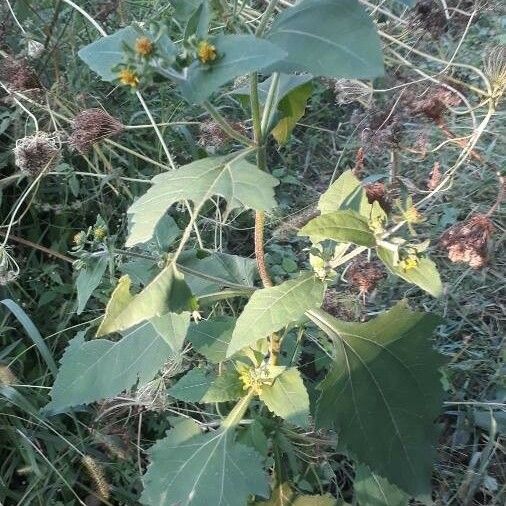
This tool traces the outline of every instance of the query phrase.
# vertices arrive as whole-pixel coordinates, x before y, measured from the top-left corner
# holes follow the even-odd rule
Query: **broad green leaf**
[[[156,225],[152,239],[145,244],[143,249],[160,252],[166,252],[169,248],[179,236],[181,232],[174,219],[170,216],[164,215]]]
[[[293,90],[282,99],[278,106],[281,116],[281,118],[271,132],[276,141],[280,144],[283,144],[287,142],[298,121],[302,118],[305,112],[307,101],[311,95],[312,87],[311,83],[308,83]]]
[[[158,317],[153,317],[150,322],[160,336],[165,340],[172,350],[173,352],[177,353],[181,351],[190,323],[191,312],[184,312],[180,314],[172,313],[168,313]]]
[[[263,457],[267,457],[269,452],[269,441],[264,431],[262,423],[257,419],[253,419],[253,421],[241,430],[237,437],[237,441],[253,448]]]
[[[435,263],[427,257],[420,257],[418,260],[418,265],[405,270],[401,265],[395,265],[395,257],[394,252],[382,247],[377,247],[377,255],[387,267],[389,271],[405,280],[418,286],[435,297],[441,297],[443,288],[440,276]]]
[[[307,310],[320,307],[323,301],[324,285],[313,273],[304,273],[297,278],[286,281],[278,286],[263,289],[255,291],[237,321],[227,353],[229,357],[241,349],[283,328],[302,317]]]
[[[376,246],[376,240],[374,234],[370,228],[367,219],[354,211],[348,210],[344,211],[335,211],[327,214],[323,214],[313,219],[300,229],[298,235],[305,236],[309,236],[314,243],[328,239],[339,242],[351,243],[362,246],[371,247]]]
[[[187,337],[188,341],[193,345],[194,349],[208,359],[211,363],[218,363],[226,360],[228,348],[237,319],[226,316],[222,316],[213,319],[205,320],[190,325]]]
[[[289,94],[294,90],[308,83],[312,80],[312,76],[308,74],[295,75],[285,74],[280,74],[279,77],[276,93],[273,102],[273,106],[277,108],[278,104]],[[272,76],[267,79],[258,85],[258,89],[259,101],[262,107],[265,103],[273,80]],[[250,86],[248,85],[233,90],[231,93],[240,97],[250,97]]]
[[[416,496],[429,492],[436,434],[434,422],[440,411],[442,391],[438,369],[443,364],[441,356],[432,349],[430,337],[440,320],[433,315],[411,311],[403,302],[384,314],[365,323],[352,323],[340,321],[321,310],[314,310],[307,314],[312,321],[328,334],[335,346],[335,355],[331,369],[320,386],[321,394],[317,404],[316,421],[319,426],[334,427],[343,448],[359,461],[407,492]]]
[[[204,39],[208,33],[209,25],[211,17],[211,12],[209,4],[206,0],[200,4],[190,17],[186,26],[185,30],[184,39],[187,40],[194,35],[198,40]]]
[[[109,82],[114,81],[117,77],[117,73],[112,70],[115,66],[126,62],[127,58],[124,48],[125,45],[133,47],[137,38],[141,36],[138,30],[130,26],[119,30],[113,34],[99,39],[92,43],[84,47],[78,52],[78,56],[95,72],[100,75],[103,80]]]
[[[260,70],[279,61],[285,57],[287,53],[267,40],[257,38],[251,35],[220,35],[209,40],[216,47],[217,59],[213,62],[204,64],[197,60],[190,65],[187,69],[186,79],[179,82],[182,94],[189,103],[202,103],[222,86],[239,76]]]
[[[269,501],[254,502],[254,504],[258,506],[337,506],[337,500],[329,494],[325,495],[298,495],[293,490],[288,483],[283,483],[275,488]]]
[[[366,466],[362,465],[358,465],[355,472],[354,489],[356,498],[360,506],[408,506],[409,500],[409,496],[402,491],[397,486],[391,484],[385,479],[373,472]]]
[[[260,398],[274,414],[297,426],[306,427],[309,425],[309,398],[301,376],[296,367],[285,369],[274,381],[272,385],[264,385],[259,395]]]
[[[172,506],[176,505],[209,506],[244,506],[251,494],[267,497],[269,493],[267,479],[263,469],[261,457],[250,447],[234,442],[234,430],[221,430],[201,434],[196,424],[190,421],[184,421],[168,432],[167,436],[155,444],[150,450],[151,462],[143,479],[144,489],[141,499],[142,504],[149,506]]]
[[[368,218],[370,214],[371,208],[364,190],[361,183],[353,174],[351,170],[347,170],[322,194],[319,200],[318,207],[322,215],[341,210],[350,210],[355,211],[363,216]]]
[[[225,402],[239,399],[245,395],[244,385],[237,372],[234,368],[229,367],[223,371],[220,375],[216,376],[214,380],[202,398],[200,402],[208,403]]]
[[[191,289],[193,294],[198,297],[219,291],[224,287],[235,288],[250,288],[254,291],[254,279],[256,272],[256,260],[229,254],[216,252],[203,258],[199,258],[194,251],[192,252],[186,252],[179,257],[178,264],[179,268],[185,275],[185,280]]]
[[[112,397],[138,384],[144,384],[151,380],[173,353],[165,340],[160,337],[150,322],[146,322],[124,334],[122,339],[116,342],[100,339],[85,341],[83,332],[79,333],[70,342],[63,355],[57,377],[51,391],[51,401],[46,408],[54,412],[61,412],[71,407]]]
[[[156,260],[151,260],[144,258],[136,258],[120,265],[119,269],[121,273],[129,276],[134,286],[141,285],[148,285],[156,276],[160,269],[159,268]]]
[[[189,371],[172,386],[167,391],[168,394],[182,401],[189,402],[200,402],[202,398],[209,388],[215,377],[208,370],[196,367]]]
[[[81,269],[76,280],[77,300],[77,315],[81,314],[93,292],[100,283],[107,267],[108,263],[108,257],[104,255],[96,259],[92,260],[91,265],[87,265],[86,268]]]
[[[250,208],[260,210],[267,210],[277,206],[274,197],[274,187],[278,184],[278,180],[243,159],[237,159],[237,154],[206,158],[191,163],[176,170],[164,173],[154,177],[152,181],[153,186],[131,206],[128,212],[132,215],[132,228],[126,243],[127,247],[146,242],[152,238],[157,223],[171,206],[177,202],[185,200],[193,201],[197,207],[214,195],[219,195],[227,201],[229,210],[240,207]]]
[[[316,76],[323,76],[339,78],[373,78],[383,74],[383,63],[380,40],[373,23],[368,15],[356,0],[304,0],[282,12],[275,20],[266,36],[268,40],[286,51],[289,55],[279,64],[274,65],[269,69],[289,73],[296,71],[308,72]]]
[[[97,331],[97,337],[120,331],[125,330],[143,321],[172,312],[177,313],[190,309],[191,305],[192,295],[181,273],[178,272],[173,263],[169,263],[139,294],[133,296],[130,292],[131,282],[129,276],[123,276],[119,281],[107,305],[105,315]]]
[[[186,21],[195,11],[201,4],[208,0],[169,0],[170,4],[174,7],[174,17],[180,21]]]

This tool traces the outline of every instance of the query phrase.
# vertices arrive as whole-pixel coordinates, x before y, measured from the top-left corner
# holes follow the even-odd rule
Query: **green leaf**
[[[308,83],[293,90],[282,99],[278,106],[281,116],[281,118],[271,132],[276,141],[280,144],[286,143],[297,123],[304,115],[307,103],[312,91],[312,87],[311,83]]]
[[[123,276],[119,281],[107,305],[105,315],[97,331],[97,337],[120,331],[125,330],[143,321],[172,312],[178,313],[191,308],[192,295],[181,273],[178,272],[173,263],[169,263],[138,295],[131,295],[130,290],[131,282],[129,276]]]
[[[147,506],[172,506],[176,504],[198,506],[244,506],[251,494],[267,497],[269,492],[267,478],[263,470],[261,457],[251,448],[235,442],[233,430],[221,430],[200,434],[196,423],[189,421],[184,421],[168,432],[165,438],[159,441],[150,449],[151,461],[143,480],[145,488],[140,501]]]
[[[174,17],[180,21],[186,21],[204,1],[208,0],[168,0],[173,5],[174,9]]]
[[[267,457],[269,452],[269,441],[264,431],[262,423],[257,419],[253,419],[253,422],[244,427],[237,437],[237,441],[253,448],[263,457]]]
[[[209,388],[201,399],[201,402],[210,403],[233,401],[239,399],[245,395],[244,385],[236,370],[230,367],[229,367],[214,379]]]
[[[314,243],[328,239],[340,242],[351,243],[362,246],[371,247],[376,246],[376,240],[374,235],[369,226],[367,219],[355,212],[350,210],[344,211],[335,211],[331,213],[321,215],[313,219],[300,229],[298,235],[305,236],[309,236]]]
[[[260,339],[264,338],[288,325],[302,317],[307,310],[320,307],[323,300],[324,284],[311,273],[304,273],[297,278],[286,281],[278,286],[262,289],[254,292],[237,321],[227,353],[227,357]]]
[[[355,472],[354,489],[356,497],[360,505],[371,506],[408,506],[409,500],[409,496],[394,485],[390,484],[386,479],[374,473],[366,466],[362,465],[358,465]]]
[[[339,321],[321,310],[315,310],[307,314],[312,321],[328,334],[335,346],[335,355],[331,369],[320,386],[321,394],[317,406],[316,419],[319,426],[333,426],[344,449],[361,462],[407,492],[415,496],[429,492],[436,434],[434,422],[440,411],[442,391],[438,369],[443,363],[441,357],[432,349],[429,337],[440,320],[433,315],[410,311],[404,303],[400,303],[386,313],[365,323],[351,323]]]
[[[274,187],[278,184],[278,180],[243,159],[238,159],[236,153],[231,155],[206,158],[193,162],[176,170],[160,174],[152,179],[153,186],[130,207],[128,213],[132,215],[132,228],[126,243],[127,247],[146,242],[152,237],[157,223],[171,206],[177,202],[185,200],[193,201],[197,207],[215,195],[221,195],[228,203],[228,210],[240,207],[250,208],[260,210],[267,210],[277,206],[274,197]]]
[[[159,252],[166,252],[169,248],[179,236],[181,232],[174,219],[170,216],[164,215],[156,225],[152,239],[143,246],[145,250]]]
[[[107,267],[108,263],[108,257],[104,255],[92,260],[91,265],[86,265],[86,267],[80,270],[76,280],[77,300],[77,314],[80,315],[83,311],[87,303],[93,292],[100,283]]]
[[[188,67],[186,79],[179,82],[182,94],[189,103],[202,103],[223,85],[237,77],[251,72],[258,71],[286,57],[286,52],[265,39],[260,39],[250,35],[220,35],[211,39],[210,42],[216,47],[217,59],[209,64],[204,64],[197,60]]]
[[[192,324],[189,329],[187,337],[188,341],[193,345],[194,349],[208,359],[211,363],[218,363],[226,360],[228,348],[237,319],[226,316],[222,316],[213,319],[205,320]]]
[[[112,397],[132,387],[137,383],[144,384],[151,380],[173,353],[165,340],[160,337],[150,322],[146,322],[124,334],[123,338],[117,342],[101,339],[85,341],[83,332],[78,333],[70,342],[61,360],[61,365],[51,392],[51,401],[46,408],[55,412],[61,412],[71,407]]]
[[[210,387],[214,377],[208,370],[195,367],[189,371],[172,386],[167,391],[168,394],[177,399],[187,402],[199,402]]]
[[[301,376],[296,367],[285,369],[274,381],[272,385],[263,385],[259,397],[274,414],[297,426],[306,427],[309,425],[309,398]]]
[[[365,192],[360,181],[354,176],[351,170],[347,170],[322,194],[319,200],[318,207],[322,215],[341,210],[350,210],[355,211],[368,219],[372,208],[369,203]]]
[[[211,12],[210,7],[208,1],[201,3],[195,11],[190,17],[186,26],[185,30],[184,39],[187,40],[194,35],[198,40],[205,38],[208,32],[211,16]]]
[[[250,288],[254,291],[254,278],[256,274],[256,261],[253,259],[217,252],[200,259],[194,250],[181,255],[178,261],[179,268],[184,272],[186,281],[194,295],[198,297],[219,291],[224,287],[235,288]]]
[[[438,297],[442,296],[443,288],[440,276],[435,263],[428,258],[424,257],[418,258],[418,265],[405,270],[400,264],[395,265],[395,253],[383,247],[377,247],[377,255],[387,267],[389,271],[405,280],[418,286],[433,296]]]
[[[152,318],[150,322],[158,333],[168,344],[174,353],[179,353],[182,349],[183,345],[190,323],[191,312],[184,312],[180,314],[170,313],[157,317]]]
[[[308,72],[316,76],[323,76],[339,78],[374,78],[384,73],[380,41],[372,20],[356,0],[304,0],[282,12],[275,20],[266,38],[289,54],[280,64],[273,65],[270,69],[288,73],[299,71]]]
[[[103,80],[109,82],[114,81],[117,77],[117,72],[112,71],[112,68],[127,61],[127,55],[124,49],[125,45],[133,47],[137,38],[141,36],[138,30],[130,26],[119,30],[113,34],[102,38],[84,47],[78,52],[78,56],[95,72],[100,75]]]

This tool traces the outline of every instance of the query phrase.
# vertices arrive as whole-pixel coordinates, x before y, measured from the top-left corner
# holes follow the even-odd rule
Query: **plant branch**
[[[206,110],[216,122],[225,133],[230,137],[247,146],[252,146],[252,142],[251,139],[241,134],[234,129],[221,114],[209,101],[205,101],[203,105]]]

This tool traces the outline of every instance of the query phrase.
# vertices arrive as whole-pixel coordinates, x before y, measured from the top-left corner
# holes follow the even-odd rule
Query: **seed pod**
[[[0,80],[5,83],[10,91],[15,91],[22,92],[32,90],[38,90],[42,88],[42,85],[38,77],[34,71],[29,65],[25,58],[15,59],[11,57],[7,57],[2,62],[0,66]]]
[[[351,264],[347,272],[347,278],[351,285],[352,285],[359,290],[360,294],[367,294],[374,290],[379,282],[386,277],[385,271],[384,270],[379,262],[369,262],[358,260]]]
[[[60,149],[56,143],[55,138],[43,132],[39,132],[33,135],[17,140],[16,145],[13,151],[15,156],[15,165],[24,173],[32,177],[37,177],[43,172],[51,170],[57,163],[60,157]]]
[[[449,228],[442,236],[440,240],[440,245],[447,250],[448,257],[452,262],[459,263],[466,263],[473,268],[478,269],[484,266],[487,260],[487,245],[494,227],[489,217],[482,214],[476,214],[464,222],[458,223]]]
[[[99,108],[91,108],[83,111],[76,115],[72,124],[72,132],[68,140],[69,145],[82,153],[86,152],[96,143],[105,138],[108,138],[120,134],[124,129],[123,124],[118,120]]]

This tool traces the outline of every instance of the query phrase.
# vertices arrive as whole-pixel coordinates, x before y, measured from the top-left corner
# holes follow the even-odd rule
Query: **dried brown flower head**
[[[410,24],[412,30],[420,29],[430,34],[434,38],[439,38],[448,30],[448,24],[445,15],[440,5],[432,0],[419,0],[416,5],[414,11]]]
[[[400,142],[402,134],[402,125],[400,116],[388,108],[384,110],[376,108],[372,110],[368,118],[367,126],[361,131],[361,140],[366,152],[377,153],[382,152],[386,149],[392,148],[398,146]]]
[[[6,85],[10,91],[17,91],[19,92],[42,89],[42,85],[38,77],[25,58],[15,59],[11,57],[7,57],[2,62],[0,69],[0,78]]]
[[[199,134],[198,144],[203,147],[215,149],[222,147],[228,140],[228,136],[222,129],[216,121],[208,120],[200,124],[199,129]],[[231,125],[238,132],[244,135],[245,131],[244,126],[240,122],[236,122]]]
[[[388,212],[391,208],[389,198],[386,189],[385,184],[381,182],[371,182],[363,185],[369,203],[371,204],[376,201],[378,202],[383,209]]]
[[[406,95],[405,102],[410,115],[421,115],[425,116],[439,125],[442,124],[444,116],[448,108],[458,106],[461,102],[461,98],[454,92],[442,86],[430,87],[421,97],[416,90]]]
[[[347,272],[347,278],[350,284],[359,290],[360,294],[366,294],[374,290],[379,282],[386,277],[386,274],[380,263],[375,261],[370,262],[359,260],[355,260],[350,266]]]
[[[372,100],[372,94],[373,90],[371,86],[358,80],[348,79],[336,79],[334,83],[333,87],[336,98],[337,105],[343,105],[350,104],[354,102],[357,102],[361,104],[365,107],[370,107]]]
[[[432,170],[429,176],[429,178],[427,182],[427,188],[432,191],[436,189],[440,183],[441,181],[442,176],[440,168],[440,162],[436,161],[438,162],[435,162]]]
[[[356,298],[349,295],[345,295],[332,288],[326,290],[322,307],[326,312],[340,319],[347,321],[351,321],[355,320],[359,311],[359,307],[357,303]]]
[[[72,126],[72,132],[68,139],[69,145],[83,153],[87,152],[95,143],[105,138],[120,134],[124,129],[122,123],[118,120],[99,108],[92,108],[81,112],[75,116]]]
[[[15,164],[22,172],[30,176],[35,177],[39,176],[42,172],[47,171],[54,167],[57,163],[60,157],[60,149],[56,142],[55,138],[43,132],[39,132],[33,135],[17,140],[16,145],[13,151],[15,156]]]
[[[464,222],[457,223],[448,229],[442,236],[440,240],[440,245],[447,250],[448,257],[453,262],[467,263],[472,267],[476,269],[483,267],[486,263],[487,259],[487,244],[494,228],[489,216],[482,214],[476,214]]]

